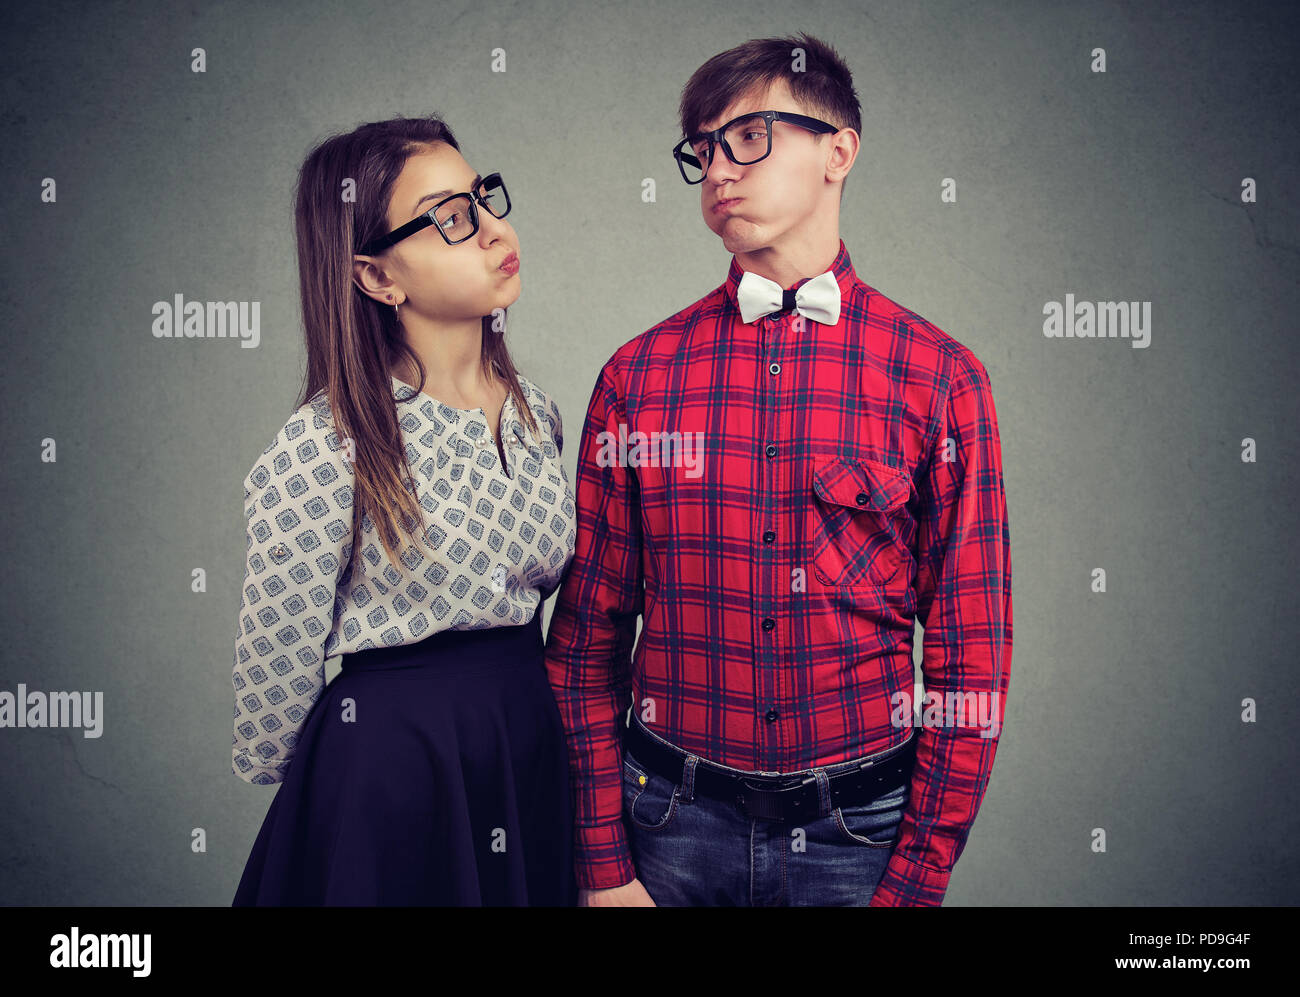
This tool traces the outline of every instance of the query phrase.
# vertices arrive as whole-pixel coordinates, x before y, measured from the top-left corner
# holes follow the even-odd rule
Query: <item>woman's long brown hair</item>
[[[406,343],[393,308],[365,295],[353,281],[354,256],[367,241],[388,232],[387,211],[392,189],[408,158],[438,141],[460,150],[447,124],[435,115],[367,123],[348,133],[331,136],[311,151],[300,169],[296,195],[296,236],[307,361],[305,382],[295,410],[326,389],[337,435],[354,459],[352,560],[360,554],[359,537],[366,523],[373,524],[390,562],[402,574],[401,562],[414,569],[422,557],[418,551],[397,559],[398,531],[426,546],[422,513],[401,436],[390,373],[404,356],[419,373],[418,390],[423,390],[426,369]],[[492,330],[492,316],[483,316],[481,365],[488,377],[494,371],[506,384],[534,437],[539,433],[502,333]]]

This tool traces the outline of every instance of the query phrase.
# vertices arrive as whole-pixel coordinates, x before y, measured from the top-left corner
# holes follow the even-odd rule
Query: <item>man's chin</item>
[[[750,253],[765,248],[765,242],[761,232],[754,225],[739,219],[728,219],[717,233],[720,237],[726,250],[733,254]]]

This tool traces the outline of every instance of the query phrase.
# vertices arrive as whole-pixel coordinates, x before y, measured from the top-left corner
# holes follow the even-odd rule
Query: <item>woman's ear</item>
[[[374,258],[359,256],[354,259],[352,275],[354,284],[359,290],[379,303],[385,305],[402,304],[406,298],[390,276],[382,270]]]

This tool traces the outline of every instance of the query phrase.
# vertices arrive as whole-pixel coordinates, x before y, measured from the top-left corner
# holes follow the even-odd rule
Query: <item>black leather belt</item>
[[[735,801],[747,817],[766,820],[791,822],[816,818],[820,813],[818,789],[815,776],[770,776],[732,775],[701,759],[695,768],[693,786],[697,793],[726,802]],[[893,754],[829,776],[830,808],[865,804],[910,780],[917,739],[915,734]],[[634,720],[623,732],[623,747],[629,748],[637,763],[676,784],[681,782],[686,755],[646,736]]]

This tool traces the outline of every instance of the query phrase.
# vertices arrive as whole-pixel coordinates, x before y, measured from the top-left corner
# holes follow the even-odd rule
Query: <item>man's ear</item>
[[[846,178],[856,158],[860,145],[860,137],[856,131],[851,128],[845,128],[831,136],[831,141],[827,159],[826,178],[830,182],[842,181]]]

